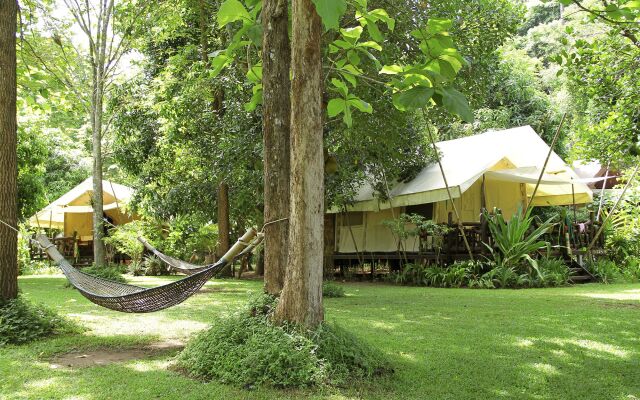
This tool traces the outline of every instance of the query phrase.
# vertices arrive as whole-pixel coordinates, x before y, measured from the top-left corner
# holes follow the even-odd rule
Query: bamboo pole
[[[536,194],[540,185],[542,179],[547,165],[552,153],[560,133],[562,127],[566,118],[567,113],[565,112],[563,116],[557,129],[551,144],[546,158],[541,171],[537,182],[533,191],[530,199],[526,206],[523,215],[522,213],[523,218],[527,213],[533,202]]]
[[[608,162],[604,180],[602,184],[602,188],[601,188],[599,205],[597,214],[595,219],[597,223],[600,219],[600,217],[604,201],[604,195],[609,175],[610,162]]]
[[[592,249],[607,223],[610,218],[619,205],[627,190],[630,186],[636,175],[640,167],[640,163],[636,165],[636,166],[633,172],[622,191],[616,202],[602,223],[596,234],[589,245],[587,249],[588,254]]]
[[[436,145],[430,125],[428,125],[428,133],[430,141],[435,152],[436,159],[438,163],[443,179],[447,192],[449,199],[451,202],[457,221],[457,225],[460,232],[462,236],[466,249],[468,252],[471,261],[474,261],[474,257],[466,236],[462,222],[449,187],[448,183],[440,157],[439,151]]]

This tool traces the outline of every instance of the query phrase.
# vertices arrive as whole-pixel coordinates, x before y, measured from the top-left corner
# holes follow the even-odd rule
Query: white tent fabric
[[[529,125],[500,131],[492,131],[477,135],[436,143],[441,155],[441,160],[453,198],[458,198],[480,178],[485,174],[492,173],[492,178],[527,184],[527,194],[531,195],[539,174],[549,150],[548,146]],[[347,211],[374,211],[396,207],[438,202],[449,199],[441,172],[437,162],[425,167],[413,180],[406,183],[397,183],[391,190],[391,202],[382,202],[375,197],[373,188],[370,184],[361,187],[353,205]],[[556,153],[552,153],[533,205],[554,205],[571,204],[574,198],[577,204],[582,204],[592,201],[593,193],[579,178],[576,174]],[[341,210],[335,209],[329,212],[337,212]]]
[[[92,177],[90,177],[31,217],[27,222],[32,226],[38,226],[43,228],[64,229],[65,214],[80,214],[91,213],[94,208],[90,205],[71,205],[85,196],[89,195],[93,190],[93,184]],[[108,196],[110,202],[103,205],[105,211],[121,208],[130,201],[134,193],[133,189],[123,185],[104,180],[102,184],[105,195],[105,201]]]

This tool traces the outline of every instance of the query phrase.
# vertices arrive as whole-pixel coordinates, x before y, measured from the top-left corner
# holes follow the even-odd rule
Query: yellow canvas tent
[[[477,135],[437,143],[442,163],[450,189],[463,223],[480,222],[481,207],[491,210],[495,207],[500,208],[507,219],[530,199],[550,148],[529,125],[500,131],[492,131]],[[435,163],[425,167],[415,178],[408,182],[398,183],[392,186],[390,200],[382,201],[377,198],[371,185],[361,187],[354,203],[342,214],[335,208],[328,212],[336,214],[335,248],[337,252],[351,253],[357,251],[374,252],[392,252],[398,248],[390,230],[382,223],[403,213],[418,213],[439,223],[449,222],[453,210],[439,166]],[[582,204],[591,202],[594,194],[582,179],[553,151],[532,204],[538,206]],[[407,251],[417,251],[418,241],[414,237],[402,245]]]
[[[66,237],[70,237],[75,233],[77,237],[87,240],[91,240],[93,236],[92,215],[94,209],[91,205],[93,190],[92,178],[90,177],[31,217],[28,222],[31,226],[43,228],[50,228],[61,230]],[[103,181],[103,205],[105,214],[117,225],[124,224],[137,218],[136,216],[128,214],[124,208],[133,195],[133,189],[126,186],[108,181]]]

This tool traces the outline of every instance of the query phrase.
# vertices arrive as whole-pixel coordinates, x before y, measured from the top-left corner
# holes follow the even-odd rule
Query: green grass
[[[116,313],[93,306],[72,289],[64,289],[62,277],[32,277],[20,278],[20,287],[27,298],[44,303],[77,320],[89,329],[85,334],[51,339],[26,346],[0,348],[0,399],[148,399],[279,398],[378,399],[612,399],[627,400],[640,398],[640,284],[610,285],[591,284],[564,288],[516,290],[481,290],[421,288],[363,284],[345,284],[346,298],[326,299],[326,318],[346,328],[388,354],[397,372],[390,377],[344,389],[285,391],[263,388],[249,391],[215,383],[204,383],[186,378],[169,368],[173,355],[82,369],[52,369],[46,360],[54,354],[100,347],[128,347],[165,339],[186,339],[206,326],[214,315],[228,312],[246,301],[249,293],[261,289],[261,283],[253,281],[217,281],[208,283],[203,293],[174,308],[156,314],[134,315]],[[135,283],[153,285],[173,278],[135,278]]]

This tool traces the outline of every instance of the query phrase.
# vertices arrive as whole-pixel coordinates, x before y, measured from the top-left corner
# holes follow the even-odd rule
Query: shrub
[[[612,283],[621,278],[621,271],[617,264],[613,261],[608,259],[602,258],[603,259],[598,259],[593,262],[587,264],[587,267],[590,273],[603,283]]]
[[[537,274],[532,277],[532,282],[534,286],[545,287],[562,286],[568,284],[570,273],[569,268],[561,258],[549,258],[545,257],[538,260],[538,265],[539,269]]]
[[[145,269],[144,265],[140,262],[138,262],[132,261],[127,267],[128,273],[132,275],[133,276],[141,276],[145,275]]]
[[[313,342],[317,344],[317,357],[324,361],[325,375],[329,383],[338,386],[348,384],[352,379],[365,380],[381,375],[392,372],[392,368],[381,352],[377,351],[348,331],[339,326],[323,323],[311,336]]]
[[[80,328],[72,322],[57,314],[52,310],[43,306],[32,304],[20,297],[17,299],[6,301],[0,301],[0,346],[8,344],[23,344],[41,338],[57,334],[79,332]]]
[[[345,292],[343,287],[333,282],[324,282],[323,285],[323,297],[332,298],[336,298],[345,297]]]
[[[268,295],[261,295],[251,299],[248,305],[235,314],[216,320],[212,327],[192,340],[178,358],[178,364],[193,376],[241,386],[263,385],[277,387],[305,387],[323,384],[344,384],[351,378],[366,378],[391,370],[382,356],[341,328],[323,325],[312,333],[293,326],[278,326],[273,324],[270,318],[276,306],[276,300]]]
[[[145,257],[144,262],[144,274],[147,276],[155,276],[168,275],[170,272],[169,268],[155,255],[150,255]]]

